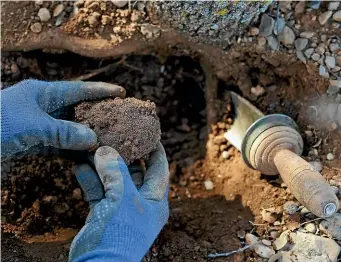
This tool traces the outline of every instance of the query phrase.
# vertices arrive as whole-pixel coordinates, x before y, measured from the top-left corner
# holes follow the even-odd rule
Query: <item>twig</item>
[[[131,65],[126,63],[125,61],[123,64],[123,65],[134,70],[142,72],[144,71],[142,69]]]
[[[254,226],[265,226],[268,224],[256,224],[250,221],[249,222],[250,224]]]
[[[224,253],[218,253],[208,254],[208,258],[214,258],[223,257],[227,257],[237,253],[240,253],[250,248],[251,248],[252,245],[247,245],[243,247],[236,250]]]
[[[300,226],[301,227],[303,225],[316,221],[324,219],[325,218],[317,218],[315,219],[301,223]]]

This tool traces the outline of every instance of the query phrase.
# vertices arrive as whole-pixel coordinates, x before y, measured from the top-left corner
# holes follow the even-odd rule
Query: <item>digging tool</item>
[[[280,174],[283,180],[297,200],[307,208],[311,212],[319,217],[328,217],[334,214],[338,209],[338,200],[333,190],[318,171],[311,165],[300,157],[303,150],[303,140],[293,119],[283,114],[274,114],[263,116],[265,115],[248,101],[234,92],[230,92],[235,116],[233,124],[229,130],[224,135],[227,140],[239,150],[241,151],[243,159],[248,166],[261,172],[266,175],[271,175]]]

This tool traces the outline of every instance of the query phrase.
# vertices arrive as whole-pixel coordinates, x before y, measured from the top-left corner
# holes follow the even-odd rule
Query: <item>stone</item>
[[[245,239],[246,233],[244,230],[239,230],[237,233],[238,238],[243,239]]]
[[[341,80],[329,80],[329,82],[331,86],[335,86],[341,88]]]
[[[250,90],[252,94],[253,94],[257,97],[261,96],[265,93],[265,89],[262,87],[258,85],[256,87],[252,87],[251,90]]]
[[[334,155],[332,153],[328,153],[326,157],[327,160],[330,161],[334,160]],[[341,225],[340,224],[340,226],[341,226]],[[340,240],[341,240],[341,239],[340,238]]]
[[[281,11],[285,12],[284,13],[291,10],[292,9],[291,6],[291,2],[293,1],[279,1],[279,3]]]
[[[209,191],[209,190],[213,190],[214,186],[213,182],[211,180],[208,180],[204,181],[204,183],[205,189]]]
[[[64,9],[64,5],[62,4],[58,4],[54,9],[53,13],[53,17],[57,17],[58,16],[62,13]]]
[[[40,0],[36,0],[35,3],[37,5],[43,5],[44,1]]]
[[[111,1],[116,7],[121,8],[125,7],[127,5],[128,1],[120,0],[111,0]]]
[[[307,38],[308,39],[312,38],[315,34],[315,32],[306,31],[301,33],[300,32],[300,37],[303,38]]]
[[[298,50],[297,52],[296,50],[296,54],[297,58],[305,64],[306,64],[306,59],[302,51]]]
[[[314,53],[311,57],[312,60],[317,61],[320,59],[320,55],[316,53]]]
[[[261,239],[263,240],[261,241],[264,245],[269,246],[271,246],[271,241],[265,239]]]
[[[260,257],[265,258],[269,258],[275,254],[275,252],[272,247],[270,247],[260,243],[256,243],[258,244],[255,244],[253,248],[254,248],[255,253],[257,253]]]
[[[301,50],[305,49],[308,43],[308,39],[302,38],[297,38],[294,42],[296,50],[303,51]]]
[[[321,172],[323,168],[322,163],[319,161],[313,161],[309,162],[314,168],[317,172]]]
[[[320,65],[319,68],[319,72],[320,76],[327,78],[329,78],[329,74],[325,67],[322,65]]]
[[[273,243],[274,249],[276,250],[280,250],[282,249],[288,245],[288,236],[289,232],[288,231],[284,231],[278,238],[277,237]]]
[[[323,13],[318,17],[319,24],[320,23],[322,25],[326,24],[326,23],[332,15],[334,13],[331,11],[327,11]]]
[[[257,36],[259,33],[259,29],[256,27],[251,27],[249,30],[249,34],[253,36]]]
[[[340,10],[336,12],[335,12],[333,16],[333,20],[339,22],[341,22],[341,10]]]
[[[296,4],[295,9],[295,16],[299,15],[304,13],[305,7],[305,3],[306,5],[305,1],[300,1]]]
[[[273,50],[278,50],[279,48],[279,43],[277,39],[277,38],[272,35],[269,35],[271,36],[266,37],[269,47]]]
[[[146,38],[150,38],[159,36],[160,34],[160,28],[157,26],[150,24],[145,24],[141,25],[141,32]]]
[[[319,227],[321,231],[325,233],[332,238],[336,238],[335,239],[340,241],[341,239],[341,214],[339,213],[337,213],[332,216],[333,217],[326,218],[320,223]]]
[[[308,3],[308,6],[313,9],[319,9],[321,2],[321,0],[317,0],[313,1],[309,1]]]
[[[328,6],[328,10],[330,11],[334,11],[338,9],[340,3],[338,2],[329,2]]]
[[[317,229],[315,224],[313,223],[308,223],[304,225],[304,229],[308,232],[314,234],[316,233]]]
[[[223,151],[221,155],[223,159],[228,159],[229,158],[231,154],[227,151]]]
[[[266,14],[263,14],[261,20],[261,22],[259,28],[259,35],[262,36],[266,37],[271,35],[273,31],[274,25],[275,22],[273,18],[272,18]]]
[[[247,244],[252,245],[253,245],[259,242],[259,237],[256,236],[250,233],[247,233],[245,236],[245,240]]]
[[[272,224],[273,223],[277,220],[277,215],[268,211],[265,209],[264,208],[261,212],[262,217],[263,221],[267,222]]]
[[[336,64],[339,66],[341,66],[341,54],[340,56],[336,56]]]
[[[285,26],[285,20],[281,18],[280,18],[276,19],[276,21],[274,27],[274,33],[277,35],[282,32]]]
[[[335,67],[336,63],[335,57],[330,56],[326,56],[325,59],[325,63],[327,67],[331,69]]]
[[[19,67],[21,68],[25,68],[29,67],[29,62],[26,58],[20,57],[18,57],[16,61]]]
[[[90,26],[90,27],[94,27],[98,25],[99,23],[98,17],[97,19],[96,16],[92,15],[91,15],[89,16],[88,16],[87,20]]]
[[[55,26],[60,26],[62,24],[63,20],[64,16],[65,18],[66,12],[63,11],[56,19]]]
[[[40,33],[42,30],[42,26],[41,24],[37,22],[37,23],[32,24],[30,27],[31,31],[34,33]]]
[[[142,2],[138,2],[137,5],[137,9],[141,12],[143,12],[145,8],[145,4]]]
[[[333,53],[340,50],[341,49],[339,44],[335,43],[331,43],[329,46],[330,51]]]
[[[299,206],[296,202],[292,201],[286,201],[288,202],[284,203],[283,207],[286,212],[291,215],[295,214],[297,211],[299,207]]]
[[[285,45],[289,45],[293,44],[295,39],[295,35],[292,29],[287,26],[285,26],[283,30],[279,35],[279,40]]]
[[[314,48],[310,48],[304,51],[304,55],[309,59],[313,53],[314,52]]]
[[[303,216],[304,215],[311,213],[306,207],[303,207],[300,212]]]
[[[46,8],[40,8],[38,12],[38,14],[37,14],[40,19],[41,22],[46,22],[50,20],[51,16],[50,11]]]
[[[315,52],[321,55],[322,55],[326,52],[325,51],[324,45],[320,44],[315,50]]]
[[[72,198],[77,200],[81,200],[82,198],[82,193],[80,188],[75,188],[72,193]]]

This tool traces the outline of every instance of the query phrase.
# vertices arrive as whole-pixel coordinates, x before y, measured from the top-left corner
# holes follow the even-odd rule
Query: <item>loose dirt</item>
[[[148,155],[160,140],[161,136],[160,123],[156,113],[156,108],[154,103],[147,101],[143,101],[133,98],[122,99],[118,98],[94,103],[88,102],[82,103],[75,108],[75,115],[77,121],[88,126],[94,130],[98,136],[99,146],[110,146],[116,149],[128,165],[140,158],[147,159]]]

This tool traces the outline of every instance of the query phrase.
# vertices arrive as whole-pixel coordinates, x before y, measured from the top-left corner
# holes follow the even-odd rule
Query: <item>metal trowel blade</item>
[[[264,114],[244,98],[235,93],[230,90],[230,94],[232,103],[232,107],[234,111],[234,115],[233,124],[229,130],[224,134],[225,138],[235,147],[240,151],[243,139],[248,128],[258,119],[264,116]]]

